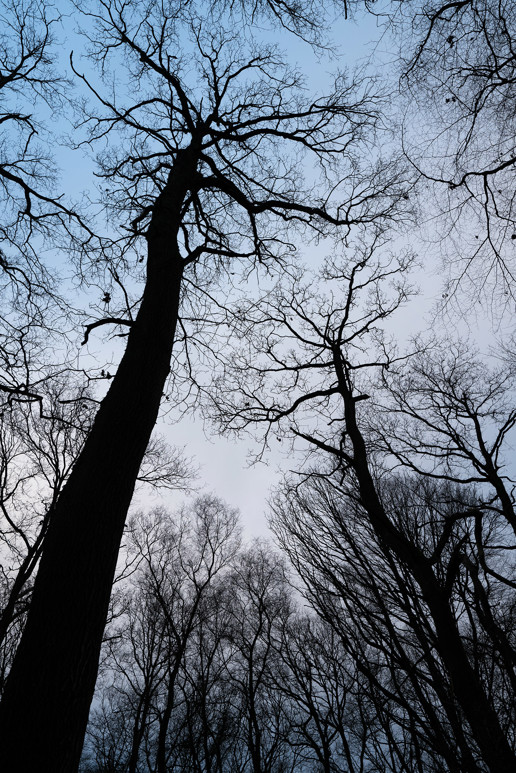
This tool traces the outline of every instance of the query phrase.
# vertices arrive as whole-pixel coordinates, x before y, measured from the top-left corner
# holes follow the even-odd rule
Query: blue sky
[[[172,410],[160,423],[158,429],[172,445],[185,448],[185,455],[194,458],[199,467],[198,486],[213,492],[241,510],[246,533],[250,536],[266,535],[266,501],[271,487],[278,482],[281,470],[286,470],[294,465],[290,450],[283,450],[272,440],[272,448],[264,457],[263,462],[249,467],[248,452],[256,449],[248,437],[239,441],[217,437],[208,426],[205,431],[202,421],[187,417],[177,420]],[[338,67],[351,69],[364,62],[378,36],[377,20],[370,14],[357,21],[338,20],[331,30],[339,53],[329,60],[323,56],[317,57],[308,46],[283,32],[276,36],[280,45],[287,46],[290,59],[301,67],[311,88],[322,91],[331,79],[331,72]],[[73,135],[69,114],[56,114],[50,117],[52,128],[62,134],[63,146],[54,148],[62,173],[62,190],[77,199],[85,192],[95,198],[96,179],[94,175],[95,167],[87,148],[71,151],[66,147],[67,135]],[[426,254],[425,269],[414,278],[422,289],[422,294],[389,324],[392,334],[403,339],[429,326],[432,311],[441,294],[441,276]],[[69,56],[72,49],[77,68],[81,71],[91,66],[80,57],[83,44],[74,31],[78,20],[76,11],[63,19],[63,29],[59,33],[60,64],[70,75]],[[89,353],[79,349],[77,364],[104,366],[100,359],[115,359],[120,348],[119,340],[103,342],[93,338]],[[98,309],[102,290],[100,286],[87,293],[78,292],[77,301]],[[300,251],[303,261],[316,267],[324,256],[324,251],[315,249]],[[48,257],[66,278],[72,276],[73,271],[60,254],[55,254]],[[135,498],[134,507],[153,506],[157,499],[142,492]],[[163,502],[172,506],[184,499],[182,495],[166,494]],[[377,60],[385,60],[390,57],[382,41],[377,50]],[[473,320],[472,325],[478,338],[478,325]],[[62,3],[62,9],[71,7]]]

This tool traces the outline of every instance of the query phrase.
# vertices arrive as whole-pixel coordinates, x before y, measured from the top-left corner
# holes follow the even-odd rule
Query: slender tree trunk
[[[198,595],[190,612],[189,619],[184,631],[179,645],[174,657],[174,662],[170,670],[165,707],[159,721],[159,728],[156,755],[156,763],[155,765],[156,773],[167,773],[167,737],[173,710],[175,706],[176,683],[179,672],[185,653],[188,641],[192,631],[194,622],[200,599],[200,595]]]
[[[29,580],[33,572],[39,556],[43,537],[43,531],[38,536],[35,543],[30,549],[20,567],[10,590],[7,602],[4,607],[0,616],[0,643],[3,642],[12,623],[15,617],[16,607]]]
[[[248,686],[249,694],[249,707],[248,730],[248,741],[252,764],[253,773],[262,773],[261,756],[261,736],[260,729],[256,714],[255,697],[255,686],[253,676],[253,652],[250,653]]]
[[[189,149],[179,152],[168,183],[156,201],[148,234],[147,281],[140,309],[128,337],[126,349],[110,389],[102,403],[89,436],[55,508],[45,540],[28,619],[0,707],[0,745],[3,770],[10,773],[34,773],[38,771],[73,773],[77,770],[96,679],[100,649],[121,538],[138,471],[158,414],[162,393],[169,369],[177,318],[183,265],[176,242],[183,203],[196,164],[194,151]]]
[[[127,773],[137,773],[139,758],[140,747],[145,733],[147,720],[150,708],[151,692],[151,688],[146,686],[144,694],[141,699],[135,716],[131,741],[131,750],[127,767]]]
[[[173,709],[175,705],[175,686],[177,675],[179,668],[179,663],[176,662],[176,666],[170,676],[169,683],[167,687],[167,694],[165,707],[159,721],[159,727],[156,756],[156,766],[155,768],[157,773],[167,773],[167,740],[169,727]]]
[[[440,586],[427,559],[390,520],[384,510],[377,493],[373,478],[369,469],[367,451],[363,437],[357,424],[355,402],[342,362],[339,350],[334,352],[335,368],[345,407],[346,429],[353,445],[353,466],[359,486],[361,501],[378,536],[387,554],[391,552],[408,567],[421,590],[435,626],[439,654],[450,679],[455,698],[471,728],[483,758],[491,773],[513,773],[516,769],[516,757],[502,728],[495,712],[468,658],[445,592]]]

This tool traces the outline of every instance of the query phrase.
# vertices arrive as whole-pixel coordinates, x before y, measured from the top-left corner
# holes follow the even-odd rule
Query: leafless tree
[[[516,55],[514,47],[516,16],[513,2],[493,0],[461,0],[451,2],[429,1],[402,3],[388,9],[401,43],[401,89],[408,97],[404,135],[405,150],[424,182],[422,200],[424,215],[433,223],[430,238],[441,252],[447,267],[448,286],[445,295],[450,296],[460,285],[478,300],[484,292],[497,311],[501,301],[514,301],[514,248],[516,236],[513,186],[516,154],[515,147],[514,107],[516,96]],[[432,206],[429,201],[432,189],[437,194]]]
[[[428,399],[429,405],[417,413],[421,449],[408,428],[399,430],[406,444],[398,456],[388,444],[390,410],[398,410],[395,401],[380,407],[384,386],[408,358],[396,354],[381,331],[382,323],[407,296],[407,286],[395,265],[377,244],[345,264],[332,260],[323,273],[323,284],[331,281],[331,291],[319,293],[316,282],[294,280],[283,293],[279,288],[259,307],[248,305],[248,333],[261,346],[262,358],[247,359],[245,344],[232,353],[217,405],[224,425],[230,429],[254,426],[279,427],[279,439],[306,440],[318,460],[293,480],[278,512],[277,528],[309,590],[313,582],[323,603],[353,605],[366,618],[370,602],[384,610],[372,613],[367,643],[375,639],[374,620],[386,620],[392,649],[401,635],[416,638],[419,647],[427,649],[428,676],[417,670],[405,644],[401,658],[417,692],[427,683],[436,691],[456,738],[437,741],[447,765],[509,771],[514,764],[512,720],[497,697],[512,692],[511,587],[513,580],[512,543],[502,500],[512,507],[509,478],[501,472],[502,446],[513,423],[510,406],[496,405],[496,397],[506,381],[500,374],[475,381],[471,372],[450,396],[450,380],[430,385],[440,367],[428,357],[429,387],[423,392],[425,353],[419,354],[420,383],[408,388],[409,402]],[[405,478],[395,471],[405,451],[415,459],[426,453],[427,461],[434,454],[444,470],[453,468],[455,486],[491,481],[491,496],[470,490],[462,495],[449,488],[425,491],[421,465],[412,465],[413,478]],[[427,731],[414,731],[420,753],[427,753],[420,740],[432,725],[433,701],[421,696],[429,708]],[[315,505],[301,493],[322,475]],[[406,606],[400,617],[401,634],[391,616],[393,604]],[[489,440],[480,428],[485,418],[495,429]],[[471,464],[477,475],[468,474],[461,462]],[[468,410],[449,408],[455,399]],[[504,597],[503,612],[497,609],[497,597]],[[468,756],[474,740],[477,750],[472,761]],[[407,384],[411,384],[410,357],[407,366]],[[382,449],[375,440],[375,434],[386,442]],[[455,746],[464,757],[453,759]],[[336,506],[329,494],[336,490]],[[480,651],[472,642],[483,641]],[[400,598],[389,602],[389,593]]]
[[[352,773],[361,769],[367,747],[371,745],[373,736],[379,736],[378,726],[368,712],[365,700],[357,700],[361,677],[334,627],[310,610],[292,616],[284,628],[278,651],[283,668],[278,668],[274,674],[278,690],[287,695],[290,704],[288,742],[295,751],[298,766],[330,773],[345,771]]]
[[[291,596],[287,583],[286,568],[283,559],[271,551],[267,544],[257,544],[241,554],[232,576],[233,615],[230,635],[235,649],[230,676],[240,703],[238,712],[240,744],[248,761],[243,769],[255,773],[273,773],[293,770],[297,758],[289,752],[288,735],[288,707],[284,695],[274,687],[275,675],[280,666],[278,648],[282,632],[292,611]]]
[[[350,691],[362,717],[367,717],[372,733],[366,737],[363,755],[382,770],[485,770],[473,736],[464,722],[455,691],[454,677],[445,666],[424,599],[410,571],[385,555],[385,549],[339,483],[321,475],[285,492],[285,497],[275,505],[276,525],[281,541],[302,577],[308,598],[326,622],[330,624],[357,668],[357,679]],[[484,584],[483,602],[486,609],[479,612],[479,580],[474,568],[476,548],[472,525],[456,519],[454,531],[436,563],[436,572],[447,587],[464,645],[474,665],[475,674],[496,710],[504,733],[512,739],[511,698],[511,659],[503,661],[512,648],[507,638],[511,616],[511,595]],[[399,521],[397,525],[411,536],[411,541],[438,549],[445,525],[458,511],[472,506],[448,486],[424,481],[418,489],[413,480],[391,481],[383,492],[384,502]],[[482,621],[486,610],[502,603],[505,612],[498,616],[498,624],[502,621],[505,657]],[[355,720],[347,734],[354,740],[360,731],[360,721]],[[464,557],[459,568],[454,565],[461,550]]]
[[[239,546],[236,513],[215,497],[203,496],[174,518],[161,509],[137,517],[129,526],[127,553],[132,572],[115,598],[116,613],[106,632],[104,663],[99,690],[100,707],[94,713],[90,724],[88,754],[104,764],[116,757],[129,773],[135,773],[146,762],[152,770],[167,770],[181,757],[185,732],[185,711],[190,699],[187,684],[198,664],[193,664],[201,628],[209,628],[210,620],[217,609],[215,587],[219,575],[232,560]]]
[[[97,403],[91,396],[91,391],[81,385],[82,379],[73,379],[71,372],[52,379],[46,378],[36,401],[31,395],[16,394],[3,408],[0,420],[0,540],[2,601],[0,611],[0,646],[2,650],[2,686],[14,655],[31,597],[32,581],[43,547],[45,535],[57,500],[89,432]],[[151,440],[143,461],[138,480],[139,484],[159,488],[187,488],[193,475],[181,451],[169,448],[162,438],[155,436]]]
[[[27,395],[12,396],[11,402],[3,407],[0,422],[0,532],[2,575],[2,601],[0,615],[0,645],[3,649],[2,684],[15,651],[20,631],[20,623],[25,617],[29,605],[32,579],[38,563],[49,521],[59,494],[81,449],[92,421],[92,405],[89,393],[73,387],[71,378],[59,378],[45,384],[45,409],[48,413],[42,414],[42,403]]]
[[[511,362],[487,363],[468,342],[446,339],[423,347],[423,351],[390,374],[383,373],[387,396],[382,423],[376,430],[378,445],[398,463],[420,475],[435,479],[461,483],[467,486],[474,485],[489,511],[496,513],[512,532],[516,534],[516,522],[514,510],[514,485],[508,450],[516,420],[516,415],[513,408],[514,370]]]
[[[377,98],[371,90],[339,77],[329,96],[305,100],[297,73],[291,73],[274,50],[245,50],[246,37],[235,32],[234,19],[203,4],[177,3],[166,13],[157,7],[113,2],[80,9],[99,78],[95,83],[74,63],[75,76],[89,89],[100,108],[84,119],[90,146],[109,140],[112,149],[100,156],[101,176],[110,188],[106,203],[121,236],[90,263],[114,279],[126,267],[145,282],[142,297],[126,298],[120,285],[122,315],[95,320],[96,327],[110,323],[128,331],[125,351],[82,450],[55,507],[46,536],[25,629],[3,695],[0,722],[5,764],[23,770],[44,762],[55,770],[73,770],[77,765],[94,685],[102,635],[124,522],[141,462],[156,419],[169,370],[181,305],[180,337],[188,338],[188,322],[197,323],[194,296],[210,297],[215,282],[236,262],[246,272],[259,263],[279,266],[292,248],[292,229],[318,236],[322,231],[374,223],[396,215],[402,191],[395,169],[377,166],[367,178],[357,170],[357,151],[376,122]],[[324,172],[324,189],[305,191],[300,183],[301,156],[319,163]],[[108,87],[111,65],[130,80],[128,91]],[[147,252],[145,277],[141,277],[138,261],[142,250]],[[34,737],[30,744],[25,738],[27,725]]]

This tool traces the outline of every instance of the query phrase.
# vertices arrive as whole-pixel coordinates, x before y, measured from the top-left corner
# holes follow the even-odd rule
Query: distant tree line
[[[162,509],[138,515],[129,524],[123,557],[127,576],[116,584],[81,768],[84,773],[167,771],[262,773],[309,771],[327,773],[461,771],[494,770],[468,721],[448,663],[426,602],[410,568],[387,551],[359,509],[333,479],[320,476],[276,503],[276,527],[303,583],[304,600],[293,587],[295,577],[280,553],[265,542],[241,546],[236,514],[217,498],[204,496],[174,516]],[[489,513],[481,513],[475,492],[445,483],[400,478],[381,487],[385,511],[412,547],[433,563],[468,658],[475,689],[482,689],[502,731],[514,749],[514,574],[502,557],[503,530]],[[499,560],[482,565],[484,552],[496,552]]]

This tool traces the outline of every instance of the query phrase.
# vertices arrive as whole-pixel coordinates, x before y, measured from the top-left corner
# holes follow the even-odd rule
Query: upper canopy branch
[[[403,184],[393,166],[372,170],[369,180],[383,177],[382,190],[373,194],[366,185],[357,182],[361,152],[375,130],[381,100],[370,81],[348,81],[340,74],[328,96],[306,99],[302,77],[287,67],[276,50],[250,43],[247,52],[223,15],[211,18],[206,7],[199,21],[199,9],[180,4],[175,15],[158,17],[150,7],[135,11],[117,0],[102,0],[98,13],[87,13],[97,24],[97,33],[89,32],[93,58],[100,60],[106,78],[111,64],[116,71],[121,54],[129,64],[130,92],[114,88],[110,94],[80,75],[103,110],[89,112],[81,124],[89,127],[91,145],[114,131],[123,139],[116,154],[101,156],[101,174],[108,184],[105,206],[119,214],[130,200],[129,234],[144,234],[153,210],[152,200],[166,188],[177,154],[187,147],[197,147],[198,159],[196,171],[186,183],[189,190],[182,216],[182,234],[189,247],[183,251],[188,262],[219,245],[222,255],[254,255],[260,260],[273,256],[274,248],[294,226],[308,227],[313,233],[375,221],[401,212]],[[322,170],[321,193],[315,184],[303,185],[303,171],[312,176],[311,164],[318,164]]]

